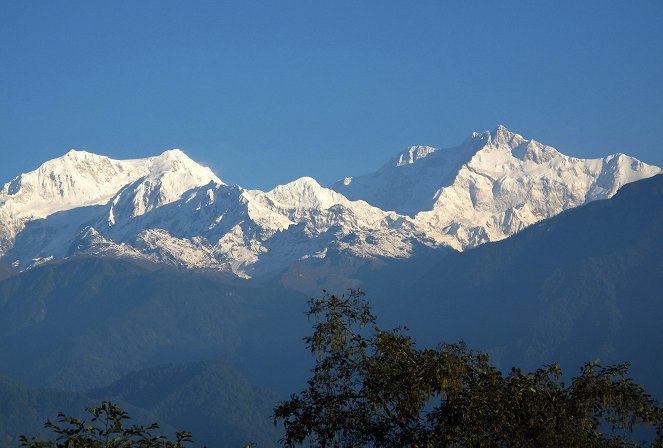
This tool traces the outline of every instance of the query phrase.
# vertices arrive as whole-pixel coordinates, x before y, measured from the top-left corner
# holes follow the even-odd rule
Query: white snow
[[[295,261],[323,259],[345,251],[362,258],[411,256],[416,245],[447,246],[460,250],[507,237],[536,222],[591,201],[611,197],[624,184],[660,173],[661,169],[621,154],[590,160],[569,157],[534,140],[528,140],[500,126],[491,132],[475,133],[457,148],[439,149],[428,146],[414,146],[397,155],[372,174],[346,178],[327,189],[308,176],[264,192],[224,184],[210,169],[199,165],[179,150],[169,150],[156,157],[132,160],[114,160],[107,157],[74,150],[14,179],[0,189],[0,255],[23,270],[47,261],[82,253],[107,256],[140,258],[192,268],[227,270],[242,276],[259,275],[283,269]]]
[[[609,198],[624,184],[652,176],[661,172],[660,168],[647,165],[631,157],[620,154],[592,160],[581,159],[565,156],[553,148],[511,132],[499,125],[493,132],[473,133],[471,138],[458,147],[438,150],[427,147],[414,147],[394,159],[374,173],[353,178],[352,182],[338,182],[331,187],[352,199],[363,199],[376,206],[412,216],[420,230],[439,245],[445,245],[462,250],[490,241],[503,239],[538,221],[594,200]]]
[[[83,151],[71,150],[63,156],[46,162],[35,170],[21,175],[4,185],[0,191],[0,257],[13,245],[13,241],[27,222],[47,217],[55,213],[82,207],[106,204],[122,189],[135,182],[138,195],[134,195],[135,207],[132,213],[137,216],[152,208],[177,200],[184,191],[213,181],[221,183],[211,170],[194,162],[180,150],[167,151],[158,156],[145,159],[117,160]],[[117,217],[109,213],[108,222],[114,222]]]

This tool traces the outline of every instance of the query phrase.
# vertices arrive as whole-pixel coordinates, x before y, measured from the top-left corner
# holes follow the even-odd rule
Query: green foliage
[[[20,437],[20,447],[25,448],[184,448],[186,444],[191,443],[191,434],[187,432],[175,432],[175,442],[168,440],[165,436],[153,434],[160,428],[156,423],[146,426],[135,425],[125,426],[125,421],[130,420],[129,416],[116,405],[108,401],[104,401],[99,407],[85,409],[90,415],[89,421],[70,417],[61,412],[58,415],[58,420],[56,424],[48,420],[44,426],[55,434],[55,440],[42,440],[35,437],[29,439],[25,436]]]
[[[561,371],[558,365],[550,365],[529,374],[514,368],[506,376],[490,364],[486,354],[469,350],[464,343],[444,344],[436,348],[419,349],[404,328],[387,331],[380,330],[362,291],[352,290],[348,296],[327,295],[310,301],[309,316],[315,319],[313,334],[305,339],[309,349],[318,357],[307,388],[274,408],[274,420],[283,423],[286,434],[283,445],[293,446],[307,442],[314,446],[442,447],[447,446],[591,447],[600,446],[633,446],[619,432],[630,432],[641,423],[656,426],[658,438],[654,446],[663,446],[663,411],[655,400],[627,377],[628,364],[604,367],[588,362],[568,385],[561,381]]]

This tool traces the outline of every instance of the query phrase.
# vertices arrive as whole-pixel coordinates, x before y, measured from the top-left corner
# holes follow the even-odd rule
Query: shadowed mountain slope
[[[663,398],[663,385],[660,374],[663,369],[663,266],[663,175],[627,185],[612,199],[592,203],[539,223],[504,241],[485,245],[464,253],[430,254],[408,263],[397,263],[366,276],[364,285],[376,298],[376,304],[393,323],[409,325],[427,342],[465,338],[473,347],[488,349],[504,369],[516,365],[531,368],[558,360],[570,375],[583,363],[598,358],[605,363],[628,361],[632,363],[634,375]],[[397,282],[386,283],[386,279],[406,272]]]
[[[277,288],[269,288],[237,279],[229,280],[220,275],[176,270],[112,259],[81,258],[45,265],[0,281],[0,373],[34,385],[71,388],[80,390],[107,385],[127,372],[165,363],[201,360],[219,356],[235,357],[239,363],[244,359],[262,359],[261,352],[267,357],[281,349],[274,342],[274,333],[290,343],[299,343],[307,324],[300,314],[306,302],[298,293]]]

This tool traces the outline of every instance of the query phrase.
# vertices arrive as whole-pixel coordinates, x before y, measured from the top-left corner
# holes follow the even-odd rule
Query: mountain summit
[[[450,247],[461,251],[487,242],[503,239],[538,221],[592,201],[612,197],[623,184],[658,174],[662,170],[621,154],[588,160],[565,156],[553,148],[499,126],[492,131],[474,133],[458,147],[444,149],[414,145],[391,159],[374,173],[338,181],[330,188],[324,188],[311,178],[302,178],[265,192],[224,184],[211,170],[196,163],[180,150],[171,150],[147,159],[121,160],[74,150],[10,181],[0,191],[0,259],[23,270],[52,259],[87,254],[137,258],[188,267],[231,271],[241,276],[265,274],[287,268],[292,262],[328,259],[333,254],[346,253],[358,258],[409,257],[417,247]]]
[[[200,166],[179,149],[165,151],[161,155],[144,159],[126,160],[114,160],[107,157],[73,149],[60,157],[46,162],[32,172],[22,174],[4,185],[0,191],[0,256],[13,245],[14,240],[28,222],[44,218],[59,212],[84,207],[106,204],[117,195],[119,191],[135,183],[137,190],[143,185],[143,197],[136,199],[136,207],[140,209],[149,208],[150,194],[154,192],[152,200],[161,205],[180,198],[183,191],[212,182],[223,183],[209,168]]]
[[[599,199],[610,198],[624,184],[660,173],[660,168],[644,164],[633,157],[617,154],[598,159],[580,159],[563,155],[555,149],[532,139],[528,140],[501,125],[492,131],[475,133],[460,146],[444,149],[425,147],[413,147],[392,159],[376,172],[335,183],[331,188],[354,200],[362,199],[379,208],[411,216],[438,244],[450,246],[460,250],[490,241],[503,239],[536,222],[555,215],[562,211]]]

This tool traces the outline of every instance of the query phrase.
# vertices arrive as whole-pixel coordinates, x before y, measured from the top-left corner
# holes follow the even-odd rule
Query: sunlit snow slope
[[[72,151],[6,183],[0,192],[0,259],[23,270],[50,260],[83,254],[138,258],[187,267],[230,271],[245,277],[278,271],[301,259],[324,259],[332,253],[347,253],[360,258],[387,257],[409,257],[417,246],[446,246],[461,250],[487,242],[503,239],[536,222],[590,201],[611,197],[624,184],[658,174],[662,170],[621,154],[590,160],[569,157],[533,140],[527,140],[501,126],[491,132],[475,133],[457,148],[439,149],[426,146],[411,147],[374,173],[337,182],[330,190],[319,185],[314,179],[305,177],[265,192],[225,184],[208,168],[200,166],[179,150],[167,151],[157,157],[120,161],[81,151]]]
[[[580,159],[564,155],[553,148],[511,132],[499,125],[493,132],[475,133],[460,146],[448,149],[439,149],[428,147],[412,147],[373,173],[337,182],[331,187],[351,199],[362,199],[381,209],[392,210],[413,217],[420,229],[437,243],[461,250],[487,242],[503,239],[538,221],[594,200],[611,198],[622,185],[660,173],[660,168],[644,164],[636,159],[622,154],[611,155],[600,159]]]

